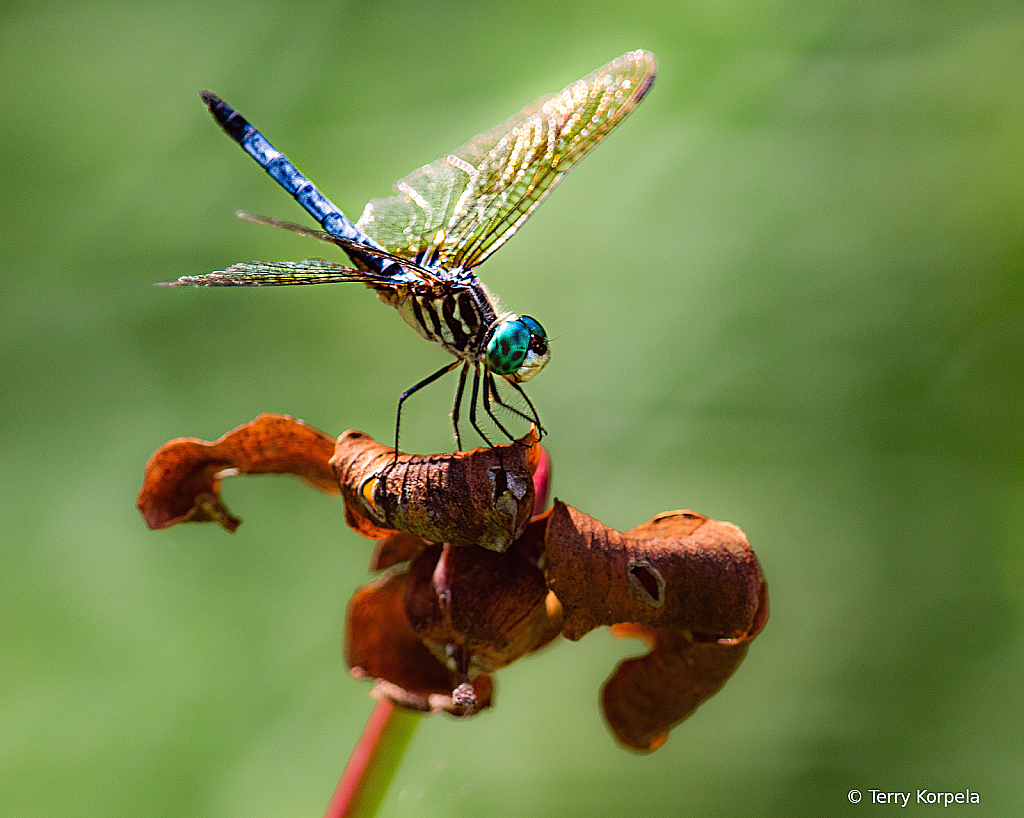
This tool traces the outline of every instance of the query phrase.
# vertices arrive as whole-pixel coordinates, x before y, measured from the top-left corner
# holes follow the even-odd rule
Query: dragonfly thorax
[[[475,363],[484,359],[489,329],[499,323],[495,301],[483,284],[477,281],[440,293],[422,288],[406,287],[376,287],[379,299],[396,308],[403,319],[424,338],[437,343],[459,359]]]

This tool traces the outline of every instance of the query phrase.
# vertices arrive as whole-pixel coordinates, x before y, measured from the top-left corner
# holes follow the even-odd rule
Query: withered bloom
[[[622,661],[602,690],[602,706],[618,742],[641,753],[659,748],[670,730],[725,684],[768,619],[767,587],[756,558],[740,529],[689,511],[668,512],[622,534],[559,501],[543,514],[550,472],[548,459],[533,432],[512,445],[444,455],[399,455],[360,432],[348,431],[336,440],[288,416],[263,415],[211,443],[190,439],[173,440],[158,450],[149,461],[137,505],[152,529],[190,521],[216,521],[232,532],[239,524],[218,498],[221,478],[239,473],[292,473],[323,490],[343,495],[348,525],[376,543],[370,567],[383,575],[358,589],[349,603],[344,651],[354,677],[374,680],[373,694],[413,709],[470,715],[493,703],[492,672],[563,635],[575,641],[597,626],[608,625],[619,635],[641,637],[651,646],[647,654]]]

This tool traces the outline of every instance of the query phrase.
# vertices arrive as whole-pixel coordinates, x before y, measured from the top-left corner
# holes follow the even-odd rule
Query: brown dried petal
[[[333,438],[301,421],[285,415],[261,414],[258,418],[229,432],[216,441],[208,442],[193,438],[182,438],[170,441],[155,452],[146,465],[144,481],[137,500],[137,506],[151,529],[161,529],[183,522],[215,521],[233,533],[241,521],[230,514],[219,498],[221,477],[237,474],[291,473],[324,492],[339,493],[338,485],[329,464],[334,448]]]
[[[429,543],[422,538],[415,535],[398,532],[377,541],[370,559],[370,571],[382,571],[401,563],[412,561]]]
[[[507,665],[534,648],[547,629],[548,615],[545,601],[548,593],[541,570],[513,550],[502,554],[476,547],[433,546],[421,552],[411,565],[403,599],[405,614],[417,634],[441,656],[455,656],[468,669],[470,664],[488,671]]]
[[[405,616],[402,599],[408,576],[405,570],[395,570],[357,589],[349,603],[345,629],[345,656],[354,677],[358,679],[375,678],[374,696],[385,695],[405,707],[432,712],[443,710],[467,714],[466,709],[453,704],[452,697],[460,681],[458,675],[432,654],[413,630]],[[476,702],[474,712],[491,704],[492,683],[485,673],[473,680]]]
[[[602,704],[605,716],[618,741],[630,749],[645,752],[656,750],[665,742],[671,729],[692,714],[698,706],[720,690],[745,657],[752,635],[743,639],[707,642],[696,641],[690,632],[639,627],[633,635],[643,635],[655,645],[650,653],[622,661],[602,689]],[[612,629],[622,636],[621,625]]]
[[[609,624],[617,634],[642,636],[653,646],[650,654],[622,661],[603,689],[602,702],[607,720],[618,740],[631,749],[649,753],[664,744],[669,730],[692,713],[705,700],[718,691],[742,661],[750,641],[761,631],[768,617],[767,589],[759,564],[740,529],[688,511],[668,512],[623,534],[556,500],[549,521],[546,537],[548,584],[565,607],[564,635],[575,640],[597,625]]]
[[[361,432],[348,431],[338,439],[332,462],[346,505],[346,519],[357,532],[378,540],[397,530],[417,535],[429,540],[457,545],[477,545],[503,552],[528,523],[535,503],[532,475],[541,454],[536,434],[532,431],[515,444],[452,454],[420,455],[399,454],[396,463],[393,448],[377,443]]]
[[[756,557],[742,531],[732,524],[715,521],[691,511],[668,512],[624,534],[555,499],[545,538],[548,585],[564,606],[564,636],[577,640],[596,626],[627,622],[686,630],[719,638],[735,638],[750,632],[759,604],[762,576]]]

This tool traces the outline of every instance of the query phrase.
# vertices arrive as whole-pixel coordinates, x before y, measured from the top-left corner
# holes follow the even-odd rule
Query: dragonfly
[[[496,406],[536,426],[539,435],[546,434],[537,412],[521,385],[539,373],[550,360],[549,340],[539,320],[506,311],[475,274],[475,268],[513,236],[566,173],[634,109],[654,82],[657,66],[654,55],[640,49],[617,58],[559,92],[540,98],[511,118],[394,183],[398,195],[370,200],[355,224],[234,108],[207,90],[200,97],[220,127],[320,224],[320,230],[240,211],[236,215],[251,222],[289,230],[340,247],[353,266],[320,259],[242,262],[209,274],[183,276],[162,286],[271,286],[361,282],[398,313],[421,336],[440,345],[456,359],[401,393],[398,401],[394,446],[397,457],[403,404],[413,394],[461,366],[451,417],[457,445],[461,451],[460,413],[470,371],[469,422],[488,447],[494,445],[478,424],[478,405],[507,439],[516,440],[495,413]],[[496,377],[505,381],[524,400],[527,412],[506,401],[498,392]]]

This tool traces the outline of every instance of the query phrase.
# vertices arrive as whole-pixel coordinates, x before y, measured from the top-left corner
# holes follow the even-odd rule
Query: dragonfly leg
[[[477,423],[476,416],[476,411],[480,379],[480,365],[476,364],[475,366],[471,391],[470,418],[470,422],[472,426],[489,447],[494,447],[494,445],[484,433]],[[485,397],[486,395],[486,381],[485,383]],[[488,407],[488,415],[490,411]]]
[[[524,390],[515,382],[506,380],[518,393],[526,403],[529,408],[531,414],[527,414],[502,400],[498,392],[494,378],[493,373],[488,373],[488,377],[491,382],[491,391],[494,397],[496,403],[523,419],[536,425],[540,436],[544,436],[546,432],[540,421],[538,413]]]
[[[413,394],[442,377],[461,363],[457,360],[452,363],[440,369],[426,378],[413,385],[402,393],[399,398],[396,416],[395,443],[395,461],[396,463],[399,452],[399,438],[402,407],[405,400]]]
[[[460,407],[465,388],[467,372],[469,367],[469,363],[465,362],[460,373],[452,414],[452,417],[457,449],[461,451],[462,447],[461,436],[459,430],[459,425]]]
[[[485,411],[498,428],[509,440],[514,442],[515,438],[498,419],[493,412],[491,408],[491,394],[493,393],[495,401],[500,405],[510,409],[517,414],[521,414],[516,410],[503,402],[497,392],[492,373],[487,370],[484,381],[483,400]]]

